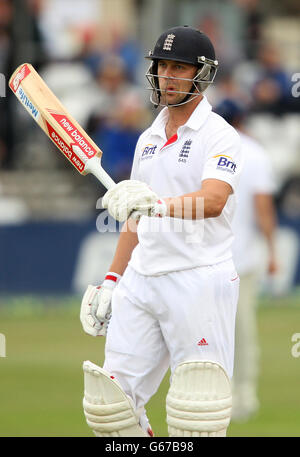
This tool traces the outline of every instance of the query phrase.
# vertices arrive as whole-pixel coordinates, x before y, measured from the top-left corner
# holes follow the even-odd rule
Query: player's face
[[[159,86],[161,90],[161,96],[163,103],[170,105],[174,105],[179,103],[186,97],[186,93],[191,92],[193,85],[191,81],[195,76],[197,71],[197,67],[193,65],[175,61],[161,60],[158,63],[158,68]]]

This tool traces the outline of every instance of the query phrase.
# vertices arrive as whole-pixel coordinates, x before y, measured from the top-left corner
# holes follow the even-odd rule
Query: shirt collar
[[[184,126],[194,130],[199,130],[200,128],[204,123],[207,119],[212,110],[212,106],[204,95],[203,98],[199,104],[197,106]]]
[[[199,104],[198,104],[193,112],[190,117],[184,125],[180,127],[181,129],[187,127],[191,129],[196,131],[200,129],[200,128],[204,123],[209,115],[212,109],[212,107],[204,95],[203,98]],[[166,135],[165,134],[165,128],[168,118],[168,108],[165,106],[154,121],[151,127],[151,132],[152,134],[160,136],[165,139]]]

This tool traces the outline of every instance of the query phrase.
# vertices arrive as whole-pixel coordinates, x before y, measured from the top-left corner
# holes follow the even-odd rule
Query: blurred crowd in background
[[[145,75],[148,65],[144,58],[153,47],[159,35],[169,27],[188,24],[205,32],[214,44],[219,67],[215,82],[205,93],[214,110],[257,142],[252,148],[251,139],[244,137],[250,154],[247,172],[244,176],[238,216],[235,226],[238,241],[235,260],[241,280],[239,307],[236,330],[236,370],[234,376],[234,420],[244,420],[259,409],[257,394],[258,358],[259,352],[255,313],[259,292],[265,292],[275,298],[299,291],[300,275],[300,0],[102,0],[0,0],[0,299],[7,294],[82,294],[88,284],[99,284],[106,274],[116,245],[118,228],[115,223],[104,218],[100,198],[106,189],[92,176],[81,177],[70,165],[31,118],[8,88],[9,77],[18,66],[30,62],[65,106],[103,151],[102,165],[116,182],[129,178],[136,142],[142,131],[149,126],[159,110],[151,106]],[[261,204],[254,215],[254,198],[273,194],[275,213],[274,228],[271,205]],[[253,241],[255,215],[266,245]],[[263,153],[268,159],[271,174],[264,165]]]
[[[0,0],[0,71],[8,82],[9,77],[17,66],[25,62],[31,62],[62,102],[104,152],[102,164],[116,182],[128,178],[137,138],[158,113],[150,103],[144,75],[147,69],[144,57],[153,46],[160,33],[168,27],[186,24],[194,26],[208,34],[214,44],[220,65],[214,85],[205,93],[214,109],[223,101],[236,102],[243,111],[248,132],[260,142],[269,156],[274,168],[276,208],[280,214],[294,222],[299,231],[300,208],[300,5],[298,0],[267,0],[263,2],[256,0],[65,0]],[[18,103],[6,84],[2,89],[0,103],[0,218],[3,222],[57,220],[79,221],[96,216],[95,202],[103,193],[103,188],[91,177],[84,179],[73,170]]]

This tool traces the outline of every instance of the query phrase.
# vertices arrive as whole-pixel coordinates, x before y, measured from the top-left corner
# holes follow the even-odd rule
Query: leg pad
[[[226,430],[230,421],[232,401],[231,388],[230,381],[225,371],[219,364],[208,361],[188,361],[178,365],[173,373],[171,385],[166,399],[167,417],[169,436],[191,437],[212,436],[226,436]]]
[[[83,408],[87,423],[98,437],[133,437],[150,436],[139,426],[139,419],[136,413],[132,402],[123,390],[118,381],[107,372],[101,368],[89,361],[83,362],[84,380],[84,389]]]

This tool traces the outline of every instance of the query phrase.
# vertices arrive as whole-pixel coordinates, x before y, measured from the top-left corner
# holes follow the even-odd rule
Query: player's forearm
[[[111,265],[109,271],[111,271],[123,275],[126,268],[131,257],[132,252],[135,247],[138,243],[137,231],[137,223],[132,219],[128,219],[124,224],[121,231],[118,243],[114,257]]]
[[[255,202],[257,221],[258,226],[266,241],[268,246],[269,251],[272,253],[274,250],[274,235],[276,224],[276,217],[275,210],[272,198],[270,195],[266,195],[260,194],[255,197]]]
[[[218,195],[204,190],[199,191],[172,198],[165,198],[164,200],[167,205],[167,215],[170,217],[186,219],[194,219],[192,220],[216,217],[220,215],[226,202],[226,200]]]

